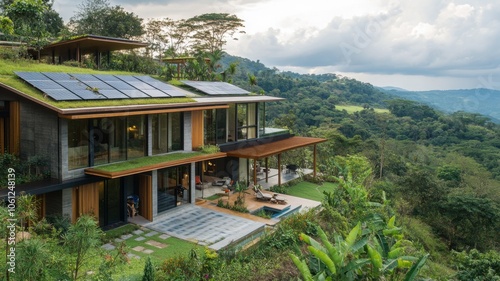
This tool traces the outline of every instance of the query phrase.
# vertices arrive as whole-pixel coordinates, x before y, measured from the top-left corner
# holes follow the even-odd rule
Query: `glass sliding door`
[[[120,179],[114,179],[112,180],[107,180],[104,184],[99,186],[99,220],[100,226],[105,226],[109,225],[123,221],[124,215],[124,204],[122,188]]]

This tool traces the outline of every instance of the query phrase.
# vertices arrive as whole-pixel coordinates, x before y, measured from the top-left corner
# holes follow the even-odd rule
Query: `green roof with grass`
[[[65,101],[55,101],[44,96],[42,92],[29,85],[16,75],[13,71],[40,72],[56,72],[71,73],[94,74],[138,75],[145,75],[140,73],[135,73],[120,71],[101,71],[77,67],[61,65],[53,65],[27,60],[19,60],[13,61],[0,59],[0,82],[44,103],[60,109],[82,108],[95,107],[118,106],[156,104],[164,104],[185,103],[196,102],[191,98],[187,97],[183,98],[156,98],[134,99],[106,100]]]

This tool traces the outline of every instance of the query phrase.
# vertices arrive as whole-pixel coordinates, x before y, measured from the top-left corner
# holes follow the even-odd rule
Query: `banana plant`
[[[325,232],[319,227],[317,232],[321,243],[306,234],[301,234],[299,238],[309,246],[307,248],[314,258],[308,263],[292,253],[290,257],[301,273],[302,277],[305,281],[327,281],[332,280],[347,281],[363,279],[370,280],[396,280],[413,281],[416,277],[428,258],[428,254],[420,258],[404,255],[404,246],[405,240],[402,239],[401,228],[395,226],[395,216],[389,220],[385,228],[379,230],[376,235],[372,235],[369,230],[362,230],[361,221],[353,228],[345,238],[338,234],[334,235],[334,243],[330,242]]]
[[[330,243],[326,234],[319,226],[318,233],[321,243],[315,240],[311,237],[302,233],[299,238],[309,245],[307,250],[323,265],[319,271],[313,276],[310,269],[305,261],[301,261],[297,256],[291,253],[291,258],[301,273],[303,278],[308,281],[333,280],[355,280],[361,271],[362,267],[371,261],[366,258],[361,258],[360,254],[363,252],[363,248],[368,241],[368,237],[361,237],[361,223],[358,223],[349,233],[344,239],[341,235],[335,235],[335,244]]]

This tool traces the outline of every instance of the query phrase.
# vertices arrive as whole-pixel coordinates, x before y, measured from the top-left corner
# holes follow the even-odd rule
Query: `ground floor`
[[[100,226],[105,227],[127,222],[135,216],[140,216],[150,222],[154,222],[156,218],[170,210],[184,205],[193,204],[216,193],[229,193],[236,182],[249,186],[253,181],[254,172],[250,159],[227,157],[184,164],[115,178],[93,177],[72,186],[68,186],[63,189],[38,195],[41,207],[40,217],[48,217],[61,215],[70,218],[73,223],[83,214],[91,214],[98,218]],[[257,180],[262,186],[267,187],[276,184],[278,175],[283,183],[296,178],[302,173],[311,172],[307,170],[293,172],[284,170],[279,174],[277,169],[268,169],[257,172]]]

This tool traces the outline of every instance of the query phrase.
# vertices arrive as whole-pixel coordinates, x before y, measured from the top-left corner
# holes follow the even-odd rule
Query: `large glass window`
[[[189,175],[190,165],[184,165],[182,166],[174,167],[163,169],[158,171],[157,204],[158,213],[162,212],[175,207],[183,203],[187,203],[190,201],[189,196],[190,180]]]
[[[251,139],[257,137],[257,103],[251,103],[249,104],[238,104],[236,108],[237,128],[238,135],[237,133],[238,140]]]
[[[146,129],[144,119],[145,121],[144,115],[140,115],[138,116],[131,116],[127,118],[127,131],[128,129],[127,147],[128,151],[127,158],[131,159],[145,156],[146,138]]]
[[[153,154],[160,154],[169,152],[174,151],[183,150],[183,130],[182,113],[159,114],[152,116],[152,136]]]
[[[89,161],[88,157],[89,153],[89,143],[88,120],[68,120],[68,170],[87,167],[89,165]]]
[[[226,138],[227,130],[227,109],[213,109],[211,110],[204,110],[204,143],[213,145],[218,144],[222,144],[227,142],[227,136]]]
[[[126,158],[125,140],[126,136],[125,123],[126,125],[125,119],[119,118],[103,118],[101,119],[95,119],[91,121],[92,125],[91,129],[92,135],[93,161],[93,165],[98,165],[125,160]]]

